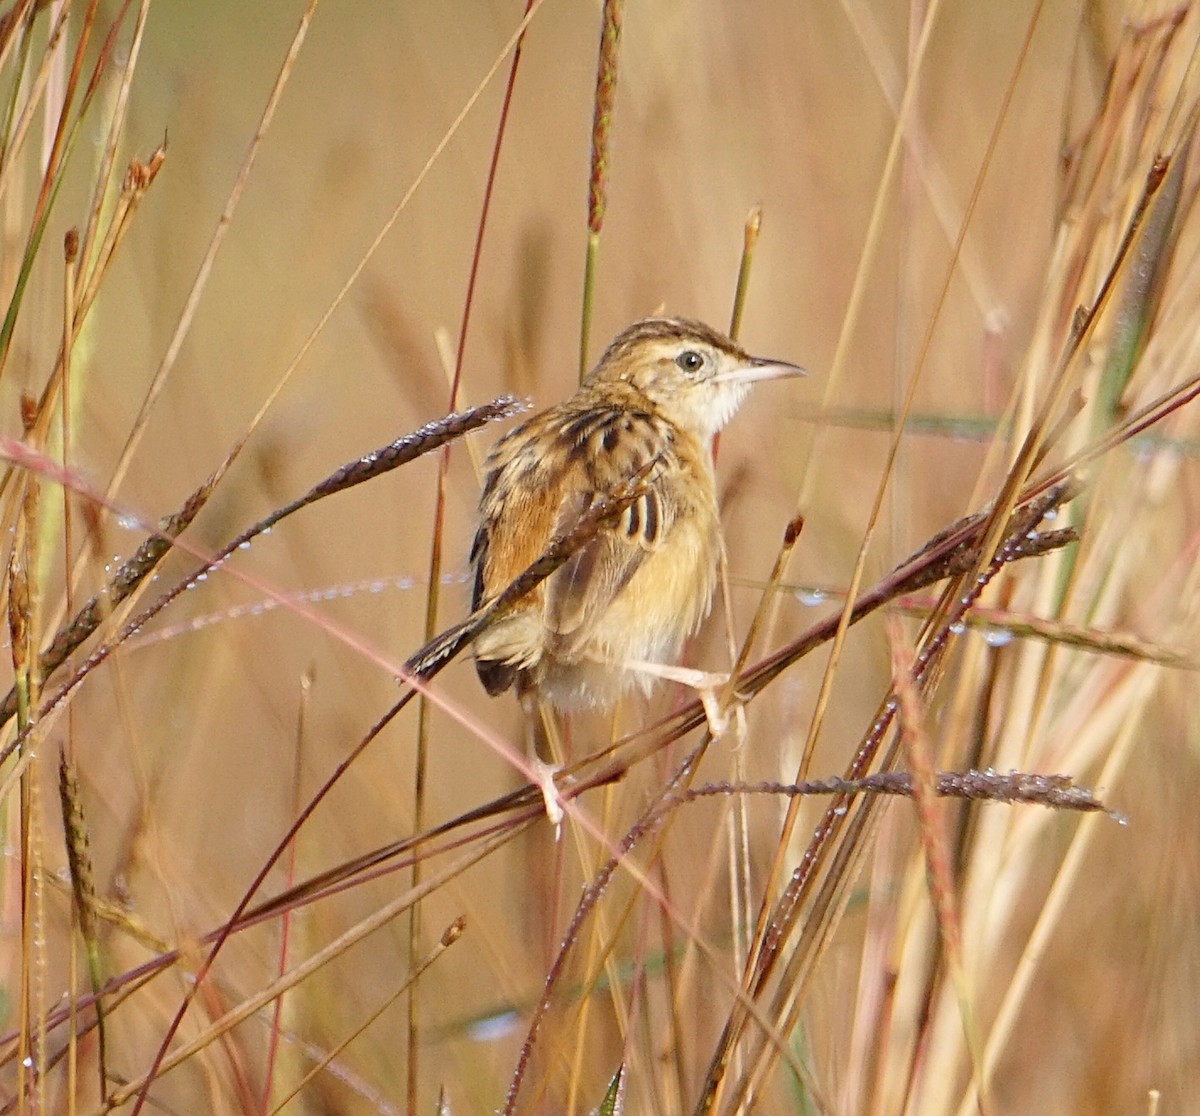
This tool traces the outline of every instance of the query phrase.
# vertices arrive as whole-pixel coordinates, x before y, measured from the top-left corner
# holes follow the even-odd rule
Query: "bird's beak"
[[[719,374],[713,377],[713,382],[729,382],[746,384],[761,381],[805,376],[808,374],[806,369],[788,362],[763,358],[751,358],[749,363],[729,372]]]

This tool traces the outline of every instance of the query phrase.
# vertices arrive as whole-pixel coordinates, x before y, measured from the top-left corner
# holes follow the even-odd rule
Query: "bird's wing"
[[[560,428],[560,445],[567,468],[563,477],[553,533],[565,532],[594,503],[649,466],[644,492],[609,526],[601,530],[547,580],[544,616],[546,630],[560,654],[568,654],[585,643],[595,624],[646,559],[661,545],[673,526],[677,510],[668,479],[676,467],[671,426],[645,412],[625,408],[593,407]]]

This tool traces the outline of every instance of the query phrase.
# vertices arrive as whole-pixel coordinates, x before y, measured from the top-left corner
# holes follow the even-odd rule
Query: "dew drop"
[[[493,1041],[504,1037],[512,1033],[519,1021],[519,1014],[511,1009],[480,1020],[471,1025],[468,1029],[469,1036],[476,1041]]]
[[[117,516],[117,522],[120,527],[127,530],[136,531],[140,529],[140,525],[139,520],[135,516],[128,514],[121,514]]]
[[[795,595],[801,604],[812,607],[820,605],[824,603],[829,599],[828,595],[825,591],[818,589],[803,589],[797,591]]]
[[[966,624],[962,621],[958,621],[950,625],[949,630],[953,635],[961,635],[966,629]]]
[[[1015,637],[1013,632],[1009,629],[997,628],[989,628],[986,632],[984,637],[987,645],[996,648],[1002,647],[1011,643]]]

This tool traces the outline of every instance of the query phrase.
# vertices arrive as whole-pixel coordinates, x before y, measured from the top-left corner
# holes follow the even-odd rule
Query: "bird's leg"
[[[716,673],[680,666],[633,660],[626,660],[623,665],[628,669],[657,678],[682,684],[696,691],[703,708],[710,733],[715,738],[722,736],[728,727],[728,707],[722,705],[723,692],[728,686],[731,677],[726,673]],[[728,704],[736,707],[739,717],[742,713],[743,699],[735,692],[730,695]]]
[[[541,701],[535,684],[518,685],[518,695],[524,714],[527,758],[532,770],[532,781],[541,791],[547,816],[559,835],[564,814],[562,798],[554,778],[563,766],[563,749],[558,725],[552,710]],[[543,754],[549,754],[549,760],[543,758]]]

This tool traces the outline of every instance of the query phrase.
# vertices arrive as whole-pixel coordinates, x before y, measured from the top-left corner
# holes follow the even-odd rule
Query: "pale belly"
[[[655,680],[651,675],[626,668],[630,661],[674,665],[685,640],[696,632],[709,610],[716,581],[719,540],[715,520],[710,524],[678,524],[661,550],[649,555],[619,595],[613,600],[589,640],[567,659],[544,649],[538,673],[541,694],[561,710],[608,707],[633,686],[647,691]]]

